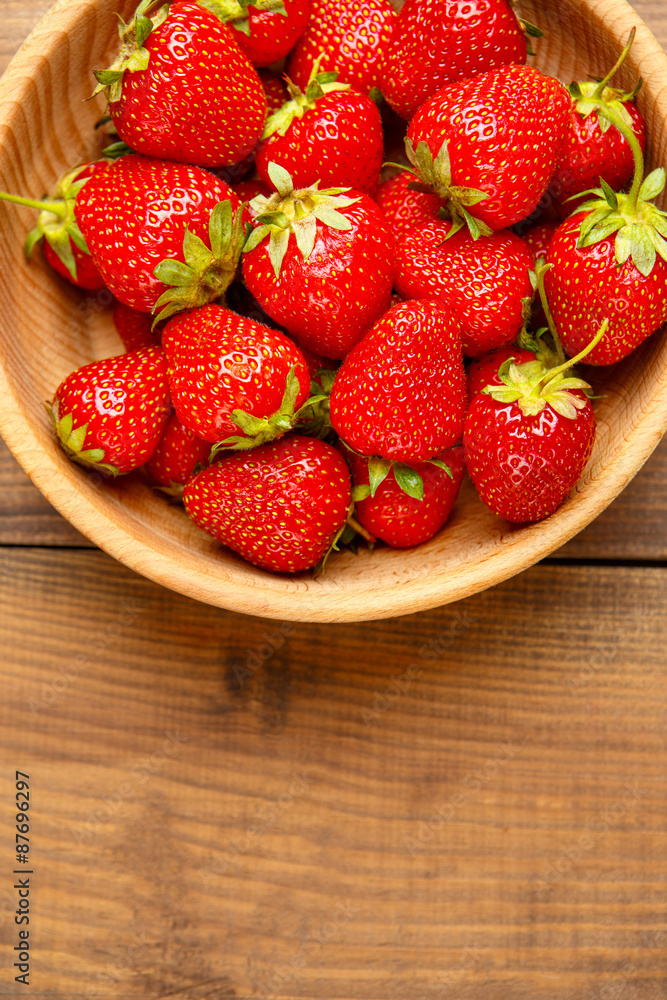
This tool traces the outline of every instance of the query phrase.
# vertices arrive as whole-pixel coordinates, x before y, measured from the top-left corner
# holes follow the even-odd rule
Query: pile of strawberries
[[[565,84],[526,64],[534,28],[518,18],[506,0],[406,0],[399,13],[385,0],[143,0],[130,24],[120,23],[120,52],[110,68],[94,73],[109,102],[105,127],[114,138],[101,160],[73,167],[47,201],[0,195],[41,211],[26,251],[39,243],[56,272],[84,289],[108,288],[119,302],[113,315],[127,353],[79,368],[56,389],[50,408],[57,439],[72,460],[115,477],[142,467],[152,483],[181,500],[197,525],[260,568],[287,573],[323,565],[331,550],[364,539],[400,547],[419,545],[439,531],[451,514],[466,468],[484,502],[498,515],[518,524],[546,518],[562,503],[586,467],[596,434],[591,389],[572,368],[614,364],[667,321],[667,216],[652,203],[666,185],[664,169],[644,177],[645,127],[633,98],[610,85],[632,45],[632,38],[605,80]]]

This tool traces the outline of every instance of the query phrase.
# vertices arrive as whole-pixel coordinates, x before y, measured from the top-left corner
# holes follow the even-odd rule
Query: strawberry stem
[[[544,280],[544,276],[552,265],[544,265],[537,270],[537,285],[540,299],[550,332],[554,341],[558,361],[563,365],[566,360],[564,350],[557,330],[546,291]]]
[[[636,34],[636,28],[633,27],[627,43],[615,65],[605,77],[601,80],[593,94],[593,98],[599,100],[603,98],[604,92],[610,82],[623,65],[632,48]]]
[[[377,540],[374,536],[363,527],[352,514],[348,514],[346,520],[346,524],[350,526],[353,530],[366,540],[370,545],[374,544]]]
[[[639,196],[644,177],[644,171],[645,167],[644,158],[639,141],[633,129],[626,124],[623,120],[612,111],[605,109],[603,113],[624,137],[628,143],[632,151],[635,163],[634,179],[632,187],[624,206],[624,214],[636,218]]]
[[[65,220],[67,213],[67,208],[64,202],[55,202],[39,201],[10,194],[4,192],[0,192],[0,199],[12,203],[32,208],[41,212],[48,211]]]
[[[605,317],[596,335],[586,347],[573,358],[567,360],[562,364],[546,373],[540,384],[543,389],[556,377],[566,371],[573,368],[588,356],[606,334],[610,325],[610,320]]]

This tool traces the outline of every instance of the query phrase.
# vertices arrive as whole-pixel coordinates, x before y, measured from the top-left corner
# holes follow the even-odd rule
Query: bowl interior
[[[0,203],[0,280],[4,305],[0,319],[0,430],[24,468],[53,504],[95,543],[140,573],[192,597],[238,611],[281,619],[333,621],[372,619],[413,612],[457,600],[512,576],[556,549],[599,514],[625,486],[654,449],[667,425],[667,332],[661,331],[623,364],[594,374],[599,431],[594,456],[582,480],[559,513],[539,525],[514,528],[487,511],[468,483],[447,526],[430,544],[405,552],[387,550],[335,557],[323,578],[273,576],[250,567],[195,528],[179,507],[171,507],[135,474],[111,485],[69,463],[56,445],[42,404],[70,371],[89,360],[119,353],[121,346],[109,317],[109,293],[81,293],[55,278],[37,254],[29,266],[22,257],[24,233],[34,222],[31,211]],[[63,169],[100,151],[93,126],[103,109],[101,98],[86,101],[93,87],[92,68],[103,67],[115,43],[116,9],[127,17],[136,4],[114,0],[70,0],[57,4],[31,35],[0,84],[0,189],[35,196],[48,192]],[[619,78],[629,88],[641,70],[645,83],[638,101],[649,128],[650,167],[667,163],[667,59],[648,30],[623,0],[526,0],[520,5],[523,16],[544,29],[545,37],[537,42],[537,65],[565,81],[603,75],[614,62],[633,24],[639,28],[635,47]]]

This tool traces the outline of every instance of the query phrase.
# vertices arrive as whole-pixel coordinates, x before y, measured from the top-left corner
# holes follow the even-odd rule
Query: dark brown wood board
[[[664,443],[634,482],[604,515],[544,566],[461,604],[410,617],[368,624],[333,626],[267,622],[209,608],[151,584],[94,549],[48,506],[6,451],[0,452],[0,997],[40,1000],[303,1000],[665,1000],[667,996],[666,788],[667,447]],[[14,853],[16,769],[31,775],[31,987],[14,983],[17,896]],[[0,2],[0,67],[47,6]],[[634,6],[667,45],[667,6],[644,0]]]

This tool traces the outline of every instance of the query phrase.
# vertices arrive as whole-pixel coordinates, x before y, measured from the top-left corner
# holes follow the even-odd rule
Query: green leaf
[[[232,410],[231,418],[234,424],[248,437],[255,437],[267,428],[267,420],[258,418],[239,409]]]
[[[267,225],[262,225],[252,231],[247,238],[243,248],[243,252],[246,253],[250,252],[256,248],[265,238],[271,234],[271,228]]]
[[[268,172],[271,182],[278,192],[283,198],[288,196],[294,189],[291,176],[285,168],[272,161],[268,166]]]
[[[453,471],[443,460],[436,458],[432,459],[427,463],[435,466],[443,471],[452,479],[454,478]]]
[[[667,171],[661,167],[651,172],[644,180],[640,190],[640,198],[646,201],[651,201],[656,198],[661,194],[667,183]]]
[[[619,204],[617,195],[616,194],[608,183],[602,178],[600,178],[601,186],[608,204],[614,211],[618,211]]]
[[[211,212],[208,230],[211,250],[215,257],[219,258],[225,256],[229,249],[232,236],[232,220],[233,216],[232,205],[229,199],[218,203]]]
[[[299,222],[294,224],[294,234],[298,248],[303,257],[304,261],[308,260],[314,248],[317,232],[317,221],[315,216],[312,215]]]
[[[288,248],[290,232],[285,229],[284,230],[272,231],[269,243],[269,255],[276,280],[279,280],[282,266],[283,260]]]
[[[64,228],[54,233],[45,230],[45,238],[67,270],[72,277],[76,282],[77,276],[77,270],[71,242]]]
[[[201,273],[211,262],[213,258],[211,251],[198,236],[194,234],[186,227],[183,240],[183,254],[186,264],[194,270]]]
[[[373,457],[368,460],[368,465],[370,489],[370,495],[374,497],[377,490],[389,473],[391,466],[391,462],[385,459]]]
[[[394,475],[397,484],[401,490],[409,496],[417,500],[423,500],[424,494],[423,478],[406,464],[396,462],[393,467]]]
[[[140,15],[135,18],[135,27],[136,43],[138,48],[141,48],[153,29],[153,23],[151,19],[142,15]]]
[[[185,287],[191,284],[193,280],[193,272],[191,268],[177,260],[166,260],[158,264],[154,270],[154,276],[160,281],[169,286],[176,287]]]
[[[24,246],[24,251],[27,261],[31,258],[35,245],[43,239],[44,233],[40,226],[36,226],[27,234]]]
[[[353,488],[352,493],[352,500],[354,503],[358,503],[366,499],[371,496],[371,490],[370,486],[366,484],[367,485],[358,485]]]

